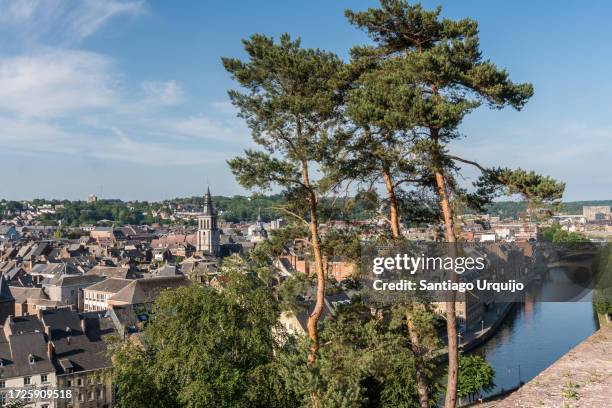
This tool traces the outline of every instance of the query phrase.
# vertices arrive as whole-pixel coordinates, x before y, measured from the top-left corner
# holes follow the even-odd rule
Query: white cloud
[[[122,2],[110,0],[83,0],[79,7],[72,7],[72,4],[65,3],[71,9],[67,14],[69,25],[76,38],[85,38],[91,35],[101,28],[107,21],[116,16],[121,15],[133,15],[143,13],[144,1],[130,1]]]
[[[222,162],[227,153],[202,153],[196,149],[192,149],[187,146],[170,142],[158,142],[147,140],[138,140],[132,137],[128,137],[123,131],[115,128],[102,130],[89,129],[76,132],[43,121],[27,120],[19,120],[11,118],[0,117],[0,126],[3,130],[0,134],[0,145],[4,151],[24,152],[48,155],[55,154],[70,156],[89,157],[97,159],[149,165],[169,166],[194,165],[217,161]]]
[[[127,137],[120,129],[113,129],[113,136],[103,142],[103,144],[98,144],[96,149],[91,152],[91,156],[101,159],[115,160],[157,166],[180,165],[190,165],[201,164],[222,159],[216,155],[205,154],[171,143],[147,142],[140,141]]]
[[[231,102],[227,101],[218,101],[220,102],[215,102],[211,103],[211,105],[215,110],[219,112],[227,115],[231,115],[235,116],[236,115],[238,111],[237,110]]]
[[[31,120],[21,120],[13,118],[0,117],[0,128],[3,130],[0,133],[0,144],[4,150],[13,150],[47,152],[69,153],[73,153],[77,151],[79,146],[77,136],[73,135],[59,127],[43,122]]]
[[[111,73],[112,61],[107,57],[94,53],[56,49],[43,49],[31,54],[4,58],[0,58],[0,110],[22,116],[34,116],[41,117],[62,115],[82,109],[105,107],[111,105],[115,95],[114,85]]]
[[[242,144],[250,142],[249,131],[242,122],[235,119],[227,120],[221,118],[201,115],[171,119],[160,122],[158,127],[160,132],[168,137],[175,138],[183,138],[219,141]]]
[[[145,3],[141,1],[93,0],[68,1],[57,0],[0,0],[0,24],[14,29],[25,39],[35,42],[71,44],[75,44],[92,35],[107,23],[112,18],[121,15],[135,15],[143,13],[145,9]]]
[[[66,158],[77,157],[151,165],[191,165],[211,162],[222,163],[229,154],[221,152],[228,143],[243,142],[248,134],[241,123],[225,118],[231,107],[224,103],[211,106],[210,115],[176,114],[171,115],[163,109],[184,102],[184,92],[180,83],[175,80],[136,82],[137,86],[126,86],[122,74],[116,70],[116,64],[110,56],[74,48],[76,43],[93,34],[115,16],[141,13],[145,5],[142,1],[99,0],[84,0],[76,2],[53,0],[0,0],[0,28],[25,40],[17,42],[19,54],[0,56],[0,149],[18,154],[58,154]],[[215,140],[214,147],[207,144],[208,140]]]
[[[232,134],[231,130],[208,118],[203,116],[192,116],[194,117],[182,118],[165,122],[162,126],[170,132],[181,136],[185,136],[212,139],[224,139]]]
[[[23,22],[30,18],[33,14],[36,7],[40,3],[34,0],[20,0],[18,1],[4,1],[0,3],[3,10],[0,14],[2,21],[9,21],[13,19],[17,22]]]
[[[184,100],[184,96],[182,88],[178,82],[174,80],[170,80],[168,81],[146,81],[141,84],[141,88],[145,96],[144,102],[147,103],[162,105],[175,105],[180,103]]]

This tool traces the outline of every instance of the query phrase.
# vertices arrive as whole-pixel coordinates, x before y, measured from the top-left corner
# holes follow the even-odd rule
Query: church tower
[[[261,213],[259,208],[258,210],[258,215],[256,223],[250,226],[248,230],[249,237],[251,242],[258,242],[267,239],[268,235],[263,222],[261,218]]]
[[[197,250],[209,255],[220,256],[220,232],[217,226],[217,218],[215,210],[213,206],[210,191],[208,188],[204,199],[204,206],[203,213],[198,218],[197,245]]]

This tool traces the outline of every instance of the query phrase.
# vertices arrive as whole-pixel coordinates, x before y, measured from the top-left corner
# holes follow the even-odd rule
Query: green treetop
[[[355,52],[362,58],[391,64],[395,83],[404,88],[399,101],[393,99],[397,93],[392,93],[385,103],[403,109],[402,119],[414,136],[412,149],[413,153],[433,176],[433,187],[438,196],[444,225],[445,238],[447,242],[457,242],[457,230],[454,224],[456,217],[453,201],[464,194],[454,178],[460,169],[457,164],[471,161],[449,154],[449,143],[461,135],[458,128],[465,116],[484,103],[495,110],[509,106],[520,110],[534,93],[531,84],[518,84],[511,81],[507,72],[483,57],[479,46],[478,23],[470,19],[452,20],[440,17],[441,7],[429,12],[419,4],[411,5],[402,0],[381,0],[380,8],[371,8],[363,12],[346,11],[350,22],[366,31],[374,41],[374,46],[358,48]],[[455,319],[455,303],[452,299],[446,303],[449,362],[449,371],[445,404],[446,408],[454,408],[456,403],[458,367],[457,330]]]
[[[270,368],[277,346],[277,311],[275,301],[269,289],[250,272],[246,264],[237,258],[229,258],[220,269],[225,282],[223,290],[217,291],[194,284],[182,288],[162,292],[154,304],[150,319],[141,336],[141,345],[132,339],[113,347],[113,380],[117,387],[118,406],[132,408],[157,406],[174,407],[281,407],[293,404],[286,393],[274,391],[280,389],[280,380]]]
[[[316,49],[302,48],[299,40],[293,40],[285,33],[277,43],[271,38],[258,34],[243,42],[248,58],[247,62],[232,58],[224,58],[223,63],[226,69],[245,91],[229,91],[230,98],[251,130],[253,139],[263,150],[247,150],[244,156],[229,160],[230,168],[240,183],[247,188],[267,189],[274,185],[284,189],[291,207],[282,209],[309,229],[308,245],[313,255],[317,281],[316,302],[308,321],[308,332],[311,343],[309,362],[314,365],[319,348],[317,325],[323,310],[325,289],[325,264],[321,248],[321,238],[319,230],[319,200],[332,185],[328,179],[317,178],[316,169],[331,162],[331,152],[337,151],[336,129],[340,119],[341,81],[342,61],[334,54]]]

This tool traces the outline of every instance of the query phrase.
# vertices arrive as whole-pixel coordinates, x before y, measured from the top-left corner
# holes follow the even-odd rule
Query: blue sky
[[[106,198],[152,200],[200,194],[208,182],[214,194],[230,195],[243,193],[224,162],[252,145],[246,127],[236,117],[225,92],[234,85],[220,64],[220,56],[243,56],[240,40],[258,31],[276,37],[285,32],[302,37],[304,45],[332,50],[345,58],[350,46],[368,41],[365,35],[345,22],[344,8],[363,9],[375,5],[376,1],[241,1],[85,0],[74,2],[55,0],[0,0],[0,162],[3,170],[0,179],[0,198],[27,199],[36,197],[82,199],[92,192]],[[535,95],[522,112],[479,110],[461,125],[467,137],[451,146],[453,152],[489,165],[531,168],[567,182],[565,200],[612,199],[612,84],[611,3],[604,1],[575,2],[531,1],[494,2],[474,1],[423,2],[429,8],[441,3],[445,17],[472,17],[479,21],[484,55],[509,70],[514,81],[529,81],[535,85]]]

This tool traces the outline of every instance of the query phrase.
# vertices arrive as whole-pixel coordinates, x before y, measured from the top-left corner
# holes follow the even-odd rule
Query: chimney
[[[47,350],[48,356],[50,360],[53,359],[54,353],[54,347],[51,341],[48,341],[47,344]]]
[[[45,325],[44,328],[45,333],[48,337],[49,341],[50,340],[51,332],[51,327],[49,325]]]
[[[42,320],[43,314],[43,309],[39,308],[37,308],[37,316],[39,320]]]
[[[84,333],[82,334],[86,334],[86,317],[83,317],[80,321],[81,331]]]

